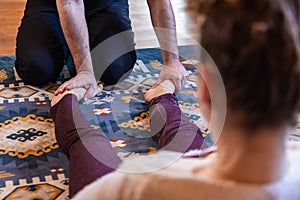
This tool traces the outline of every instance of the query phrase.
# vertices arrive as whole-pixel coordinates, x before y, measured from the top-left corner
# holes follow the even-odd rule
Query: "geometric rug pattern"
[[[14,69],[15,56],[0,57],[0,199],[44,199],[68,199],[68,159],[61,151],[56,141],[54,133],[54,124],[49,113],[51,99],[55,90],[60,84],[74,75],[74,68],[69,59],[57,82],[41,87],[31,86],[19,79]],[[141,49],[137,51],[138,59],[132,72],[127,79],[114,86],[108,87],[100,94],[81,105],[81,109],[92,127],[103,131],[120,157],[124,159],[141,154],[156,153],[157,145],[150,136],[148,106],[143,97],[144,92],[153,85],[160,72],[162,60],[159,49]],[[189,119],[200,127],[208,145],[212,145],[207,127],[199,111],[196,95],[196,71],[194,64],[199,62],[195,56],[197,51],[191,46],[184,46],[179,48],[182,63],[190,73],[188,80],[184,88],[177,96],[180,107]],[[300,124],[297,128],[291,132],[290,139],[300,141]]]

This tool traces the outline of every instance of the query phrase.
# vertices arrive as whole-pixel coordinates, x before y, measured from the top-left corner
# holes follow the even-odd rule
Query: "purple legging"
[[[69,187],[70,193],[71,198],[86,185],[92,182],[98,178],[117,169],[121,161],[103,133],[96,129],[92,128],[81,111],[75,95],[68,94],[59,101],[50,111],[55,123],[55,132],[57,141],[60,147],[70,160],[70,183]],[[149,103],[150,109],[150,123],[151,131],[159,145],[160,149],[181,152],[185,152],[191,149],[198,149],[202,146],[204,139],[200,130],[197,126],[190,122],[186,116],[181,111],[174,95],[170,94],[166,94],[155,98]]]

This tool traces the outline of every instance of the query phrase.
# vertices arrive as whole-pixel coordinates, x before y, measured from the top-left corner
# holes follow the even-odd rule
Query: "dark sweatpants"
[[[18,75],[25,81],[33,85],[44,85],[51,81],[55,81],[58,77],[64,65],[66,57],[70,53],[61,28],[58,13],[56,6],[56,0],[27,0],[26,8],[24,14],[17,36],[16,51],[16,60],[15,65]],[[114,84],[127,72],[132,69],[136,61],[136,54],[134,48],[134,35],[132,31],[131,22],[129,18],[128,5],[127,0],[117,0],[113,1],[103,0],[84,0],[85,4],[85,12],[89,35],[90,47],[93,51],[98,45],[99,48],[92,54],[92,58],[94,66],[94,71],[99,71],[99,79],[106,84]],[[119,38],[111,44],[102,46],[100,44],[107,39],[123,31],[128,31],[127,36]],[[123,49],[132,49],[124,54]]]
[[[69,188],[71,197],[73,196],[86,185],[94,181],[100,177],[115,170],[120,165],[121,161],[106,138],[103,133],[91,127],[80,110],[79,105],[75,96],[70,94],[65,96],[62,100],[51,109],[51,114],[55,123],[55,132],[57,141],[60,147],[70,160],[70,184]],[[192,149],[198,149],[202,146],[204,139],[200,130],[195,124],[191,123],[185,115],[181,111],[174,96],[170,94],[165,94],[152,100],[149,105],[150,107],[150,115],[151,131],[157,140],[160,149],[175,151],[180,152],[185,152]]]

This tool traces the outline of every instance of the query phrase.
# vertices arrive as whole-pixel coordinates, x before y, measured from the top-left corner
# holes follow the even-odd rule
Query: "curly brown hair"
[[[300,109],[300,76],[299,53],[296,49],[295,41],[288,30],[286,20],[285,14],[282,9],[271,0],[187,0],[187,8],[195,18],[201,15],[205,15],[206,19],[201,29],[202,34],[200,43],[210,55],[216,64],[220,72],[224,82],[227,98],[228,108],[234,113],[241,113],[246,116],[242,123],[249,128],[271,127],[294,123],[297,115]],[[289,0],[289,2],[295,12],[293,14],[299,16],[299,0]],[[299,26],[300,22],[298,20],[297,30],[300,37]],[[297,16],[296,19],[300,20]]]

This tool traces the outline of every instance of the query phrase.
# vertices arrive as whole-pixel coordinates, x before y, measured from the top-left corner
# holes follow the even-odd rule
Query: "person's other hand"
[[[83,101],[85,101],[90,98],[94,97],[94,96],[102,91],[102,87],[98,86],[93,73],[88,71],[81,71],[74,77],[68,81],[64,83],[56,90],[54,94],[57,95],[60,93],[62,93],[66,90],[70,90],[76,88],[85,88],[86,90],[86,92],[83,98]]]
[[[167,65],[164,65],[161,71],[158,79],[156,83],[157,84],[159,84],[165,80],[169,79],[170,80],[172,81],[175,86],[175,93],[178,93],[183,87],[187,79],[188,74],[189,74],[179,60]]]

